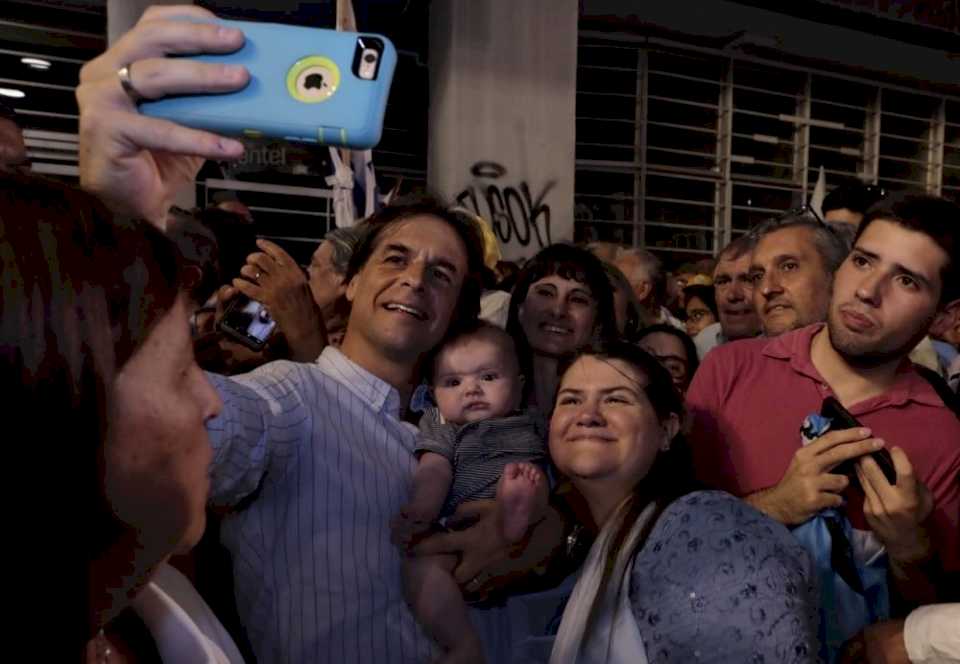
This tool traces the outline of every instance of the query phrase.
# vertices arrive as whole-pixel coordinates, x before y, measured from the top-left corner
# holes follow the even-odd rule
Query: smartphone
[[[250,73],[250,83],[243,89],[232,93],[174,96],[139,104],[141,113],[195,128],[223,134],[256,138],[267,137],[292,141],[365,149],[375,146],[380,139],[387,100],[397,60],[396,49],[384,36],[277,24],[222,20],[214,23],[239,29],[245,34],[245,46],[232,54],[206,54],[183,56],[205,62],[244,65]]]
[[[263,304],[242,294],[235,297],[229,304],[219,322],[218,327],[220,331],[238,341],[254,351],[259,351],[263,349],[266,343],[275,330],[276,324]]]
[[[835,397],[829,396],[823,401],[820,414],[831,420],[830,430],[842,430],[861,427],[862,426],[843,406]],[[894,486],[897,477],[892,457],[887,449],[882,448],[870,454],[881,470],[890,484]],[[850,459],[837,466],[832,472],[848,476],[852,482],[859,485],[855,470],[855,459]]]

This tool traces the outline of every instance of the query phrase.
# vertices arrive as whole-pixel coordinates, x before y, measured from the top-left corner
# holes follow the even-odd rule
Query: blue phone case
[[[141,103],[140,110],[143,114],[176,122],[183,125],[223,134],[273,138],[362,149],[371,148],[379,142],[388,95],[397,60],[396,50],[390,41],[383,36],[286,25],[238,21],[220,21],[216,23],[240,29],[245,34],[245,45],[232,54],[184,56],[206,62],[244,65],[249,70],[251,82],[243,89],[234,93],[179,96]],[[380,49],[379,62],[375,80],[364,80],[357,75],[360,42]]]

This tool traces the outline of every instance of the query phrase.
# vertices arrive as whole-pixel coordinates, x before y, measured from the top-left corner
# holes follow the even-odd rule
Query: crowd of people
[[[25,615],[47,615],[44,661],[119,662],[738,662],[919,663],[960,662],[960,207],[942,198],[848,183],[830,193],[821,209],[792,209],[734,239],[711,260],[668,268],[650,251],[605,243],[549,245],[521,264],[502,261],[486,222],[426,194],[402,197],[353,227],[333,229],[319,244],[306,270],[277,244],[255,237],[248,210],[234,201],[196,212],[172,207],[179,188],[190,186],[204,160],[239,158],[239,142],[138,114],[137,101],[172,94],[231,91],[247,83],[244,70],[170,56],[235,50],[243,34],[175,16],[211,17],[202,8],[158,6],[80,73],[80,188],[29,175],[21,143],[0,153],[0,249],[3,269],[0,331],[8,420],[30,426],[30,442],[14,451],[16,467],[45,469],[43,484],[69,537],[29,509],[22,525],[23,568],[43,566],[16,602]],[[261,303],[274,331],[261,347],[224,332],[224,318],[240,297]]]

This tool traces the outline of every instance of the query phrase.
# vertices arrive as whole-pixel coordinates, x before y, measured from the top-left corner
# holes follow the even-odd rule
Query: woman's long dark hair
[[[58,644],[76,660],[92,635],[89,611],[91,592],[104,592],[90,586],[90,565],[121,532],[103,496],[104,447],[113,378],[177,299],[181,270],[175,246],[163,233],[148,224],[116,220],[91,196],[71,186],[24,175],[2,175],[0,183],[0,383],[4,386],[3,419],[8,431],[18,431],[18,439],[8,438],[10,481],[30,482],[19,507],[13,510],[19,548],[30,552],[24,573],[29,584],[18,610],[26,615],[41,615]]]
[[[693,490],[694,484],[689,453],[682,435],[678,435],[672,442],[668,451],[660,451],[648,473],[638,480],[632,491],[601,529],[615,528],[605,552],[603,574],[596,602],[591,609],[590,623],[592,623],[606,589],[610,583],[621,580],[611,578],[618,561],[632,557],[636,549],[642,546],[660,514],[675,499]],[[684,418],[683,399],[674,386],[670,374],[652,355],[632,344],[620,341],[615,341],[586,347],[563,363],[560,370],[561,382],[563,376],[576,361],[584,357],[594,357],[601,360],[618,360],[630,366],[647,380],[643,390],[661,425],[674,414],[681,423]],[[640,535],[633,551],[622,551],[625,542],[636,521],[651,502],[655,505],[653,515]]]
[[[528,398],[534,388],[533,361],[534,352],[529,344],[519,318],[519,311],[526,299],[532,284],[546,277],[554,275],[586,285],[597,303],[597,307],[592,344],[617,338],[617,331],[611,286],[602,262],[592,254],[584,249],[567,244],[559,243],[546,247],[527,262],[519,274],[511,296],[506,329],[514,339],[521,364],[521,371],[526,378],[524,386],[524,402]]]

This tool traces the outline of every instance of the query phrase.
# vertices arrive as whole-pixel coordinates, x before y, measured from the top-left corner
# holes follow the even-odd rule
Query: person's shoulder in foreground
[[[716,491],[698,491],[679,498],[665,509],[635,559],[630,586],[630,602],[651,663],[708,662],[817,662],[817,591],[808,556],[786,528],[729,494]]]

